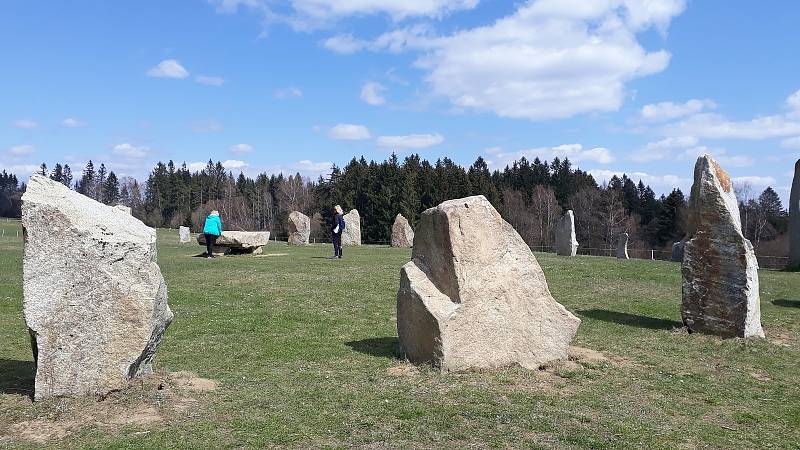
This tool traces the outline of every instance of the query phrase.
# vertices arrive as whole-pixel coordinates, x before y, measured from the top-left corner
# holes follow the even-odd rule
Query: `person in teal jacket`
[[[216,239],[222,234],[222,224],[218,210],[213,210],[206,219],[205,222],[203,232],[205,236],[207,249],[206,258],[214,258],[213,251],[213,247],[216,243]]]

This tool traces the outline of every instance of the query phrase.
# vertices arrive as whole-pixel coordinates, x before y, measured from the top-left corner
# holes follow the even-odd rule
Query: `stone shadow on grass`
[[[12,360],[0,358],[0,394],[8,394],[25,395],[32,398],[34,393],[35,365],[34,361],[26,361]]]
[[[399,359],[399,341],[397,337],[379,337],[377,338],[371,338],[355,341],[346,342],[345,344],[356,351],[377,357],[383,357],[393,359]]]
[[[648,329],[661,329],[670,330],[674,328],[679,328],[683,327],[683,323],[676,321],[620,312],[598,309],[591,309],[589,310],[580,310],[576,312],[580,316],[587,317],[592,319],[624,325]]]
[[[772,301],[773,304],[777,306],[785,307],[789,307],[800,308],[800,300],[778,299]]]

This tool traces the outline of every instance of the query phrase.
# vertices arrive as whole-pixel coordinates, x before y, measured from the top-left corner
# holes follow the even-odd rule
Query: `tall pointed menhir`
[[[792,270],[800,270],[800,160],[798,160],[795,165],[794,177],[790,195],[789,214],[789,253],[788,268]]]
[[[760,316],[758,265],[752,244],[742,234],[738,205],[729,176],[710,155],[703,155],[697,159],[689,204],[688,239],[685,244],[682,266],[683,287],[682,318],[689,330],[719,335],[725,337],[764,337]]]

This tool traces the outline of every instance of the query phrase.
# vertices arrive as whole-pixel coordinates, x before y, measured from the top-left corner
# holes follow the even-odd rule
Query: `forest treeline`
[[[296,209],[312,217],[312,236],[317,239],[328,239],[327,224],[333,219],[332,205],[341,204],[345,210],[358,209],[362,218],[362,238],[365,243],[387,243],[395,216],[400,212],[414,225],[423,211],[449,199],[481,194],[485,196],[515,228],[530,246],[547,248],[553,245],[555,223],[566,209],[574,210],[577,238],[583,248],[603,249],[615,246],[619,233],[629,232],[631,248],[666,249],[685,236],[687,197],[678,189],[660,197],[640,180],[636,181],[624,175],[601,185],[588,173],[574,167],[569,160],[556,158],[550,161],[520,159],[503,170],[490,171],[482,156],[467,168],[445,158],[432,163],[413,154],[401,160],[394,154],[389,159],[379,162],[353,158],[345,167],[333,166],[327,176],[309,180],[299,175],[261,174],[252,179],[241,173],[236,176],[219,162],[209,161],[203,170],[191,172],[184,163],[179,166],[172,161],[158,162],[144,182],[126,176],[119,179],[102,164],[97,169],[91,160],[75,182],[69,165],[56,164],[51,171],[43,163],[39,172],[104,203],[131,206],[134,215],[153,227],[190,226],[195,232],[200,230],[205,216],[214,208],[221,212],[227,230],[271,230],[275,236],[287,236],[287,215]],[[736,185],[744,233],[763,254],[781,256],[786,253],[785,235],[789,220],[778,195],[770,186],[755,197],[749,184]],[[24,188],[14,175],[3,172],[0,178],[0,216],[19,216],[19,197]]]

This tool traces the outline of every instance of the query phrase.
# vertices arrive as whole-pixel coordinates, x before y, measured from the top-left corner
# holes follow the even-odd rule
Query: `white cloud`
[[[700,113],[680,122],[664,126],[664,133],[668,135],[694,135],[702,138],[719,139],[735,139],[758,140],[796,135],[800,134],[800,121],[795,121],[784,115],[776,115],[760,117],[745,121],[731,121],[718,114]]]
[[[426,148],[440,144],[444,141],[444,137],[438,133],[436,134],[417,134],[397,136],[380,136],[377,140],[378,146],[393,149],[421,149]]]
[[[21,156],[28,155],[34,152],[35,148],[31,145],[19,145],[11,147],[8,151],[9,154],[15,156]]]
[[[153,77],[171,78],[180,79],[186,78],[189,76],[189,72],[175,59],[162,60],[158,65],[147,72],[147,75]]]
[[[370,81],[364,84],[361,91],[360,98],[365,102],[369,104],[374,106],[381,105],[385,104],[386,101],[381,92],[385,91],[385,87],[379,83]]]
[[[319,176],[329,176],[333,163],[329,161],[316,162],[309,160],[301,160],[301,161],[267,167],[264,172],[268,173],[277,174],[282,173],[286,176],[293,175],[297,173],[304,177],[316,180]]]
[[[303,94],[302,90],[296,87],[289,87],[287,88],[277,89],[274,93],[275,98],[282,99],[298,98],[302,98]]]
[[[796,137],[787,138],[781,141],[781,147],[789,149],[800,149],[800,136],[796,136]]]
[[[523,157],[531,161],[538,157],[541,161],[549,161],[556,157],[561,159],[568,158],[572,163],[585,162],[592,162],[601,164],[605,164],[613,162],[614,158],[610,150],[603,147],[597,147],[586,149],[580,144],[566,144],[552,147],[541,147],[522,150],[514,152],[506,152],[499,148],[495,147],[486,150],[492,155],[491,166],[495,169],[501,169],[519,159]]]
[[[645,105],[640,112],[640,117],[644,120],[652,122],[656,122],[667,121],[699,113],[704,110],[709,109],[715,109],[716,105],[713,101],[693,99],[683,103],[664,102]]]
[[[211,133],[223,131],[224,126],[218,121],[211,119],[193,122],[194,123],[189,124],[189,128],[193,131],[199,133]]]
[[[188,164],[187,165],[187,169],[192,173],[201,171],[205,169],[207,165],[207,162],[192,162]]]
[[[667,191],[676,188],[680,188],[684,193],[688,193],[689,187],[691,186],[692,180],[688,178],[670,174],[664,175],[657,175],[644,172],[627,172],[618,170],[596,169],[587,170],[595,179],[600,184],[607,183],[614,175],[621,178],[624,173],[632,180],[637,183],[640,179],[646,185],[648,185],[660,191]]]
[[[237,12],[240,8],[252,10],[262,14],[265,27],[274,23],[285,23],[297,30],[308,30],[328,26],[343,18],[354,16],[387,15],[394,21],[400,21],[409,18],[440,18],[454,11],[472,9],[478,4],[478,0],[311,0],[291,0],[287,2],[281,2],[278,6],[272,0],[209,0],[211,4],[215,5],[218,12],[229,14]]]
[[[734,183],[748,183],[754,186],[774,186],[777,181],[774,177],[768,176],[743,176],[739,177],[733,177],[732,179]]]
[[[239,160],[226,160],[222,162],[222,164],[227,170],[233,170],[238,169],[240,170],[249,167],[249,164],[243,161]]]
[[[368,46],[368,43],[356,39],[350,34],[340,34],[329,38],[322,42],[323,47],[336,53],[343,54],[351,54],[361,50]]]
[[[40,170],[40,168],[38,165],[28,164],[21,164],[17,165],[3,165],[3,170],[5,170],[9,173],[14,173],[17,177],[19,182],[26,182],[28,181],[24,178],[32,175]]]
[[[698,139],[693,136],[679,136],[667,138],[656,142],[649,142],[643,147],[632,154],[631,159],[638,162],[647,162],[664,159],[675,154],[677,149],[684,149],[698,145]]]
[[[87,125],[88,124],[78,119],[70,117],[71,118],[66,118],[62,123],[63,126],[69,128],[79,128],[86,127]]]
[[[146,156],[149,151],[149,148],[145,146],[135,146],[131,144],[127,143],[124,143],[116,145],[112,148],[113,153],[122,156],[130,158],[140,158]]]
[[[348,124],[338,124],[330,129],[328,132],[328,136],[332,139],[339,140],[363,140],[370,139],[371,135],[367,127],[362,125]]]
[[[229,150],[230,152],[240,154],[250,153],[254,151],[254,147],[252,145],[243,143],[241,144],[236,144],[230,147]]]
[[[198,75],[195,79],[198,83],[206,85],[218,87],[224,85],[225,81],[222,77],[214,76]]]
[[[12,126],[19,129],[23,129],[32,130],[37,128],[38,124],[34,121],[27,119],[22,119],[12,122]]]
[[[800,135],[800,91],[796,91],[784,101],[789,110],[785,113],[757,117],[749,120],[736,121],[727,119],[723,115],[715,113],[697,113],[681,121],[665,125],[662,132],[667,135],[677,136],[682,135],[693,135],[701,138],[718,139],[729,139],[760,140],[774,138],[794,137]]]

